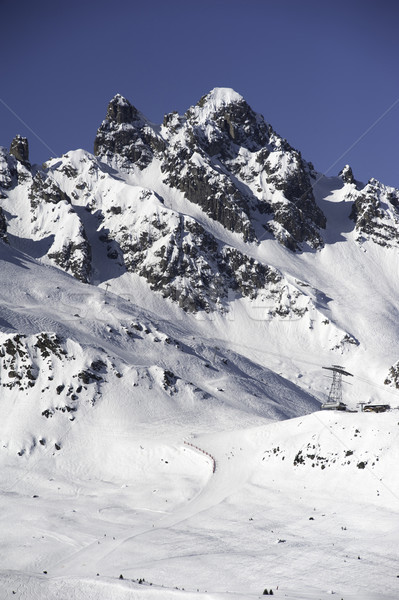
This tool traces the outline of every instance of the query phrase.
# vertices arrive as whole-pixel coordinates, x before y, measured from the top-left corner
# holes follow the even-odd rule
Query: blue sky
[[[92,151],[96,130],[104,117],[109,100],[118,92],[125,96],[152,121],[160,123],[164,114],[173,110],[183,112],[214,87],[232,87],[284,137],[321,171],[334,175],[347,163],[351,164],[356,178],[365,181],[374,177],[399,188],[399,79],[398,75],[399,37],[397,32],[399,4],[396,0],[127,0],[101,1],[11,1],[1,0],[0,145],[8,147],[15,133],[28,136],[32,162],[42,162],[53,154],[57,156],[71,149],[82,148]]]

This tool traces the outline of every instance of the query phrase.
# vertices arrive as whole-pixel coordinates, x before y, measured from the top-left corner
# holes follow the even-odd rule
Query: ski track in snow
[[[89,557],[91,563],[100,565],[103,562],[113,553],[120,549],[123,545],[136,538],[143,535],[178,525],[184,521],[197,514],[208,509],[223,500],[230,486],[228,481],[229,473],[225,474],[222,478],[216,476],[215,471],[211,467],[212,476],[204,488],[192,499],[184,506],[175,511],[171,514],[167,514],[154,522],[151,527],[147,527],[139,528],[137,531],[131,532],[122,540],[112,540],[108,538],[99,544],[99,540],[94,541],[90,545],[79,550],[68,558],[62,561],[62,565],[59,563],[51,565],[51,572],[58,576],[66,572],[72,571],[75,573],[79,572],[79,568],[84,564],[85,556]],[[196,446],[191,445],[205,455],[206,451],[202,450]],[[211,457],[211,461],[215,460]]]

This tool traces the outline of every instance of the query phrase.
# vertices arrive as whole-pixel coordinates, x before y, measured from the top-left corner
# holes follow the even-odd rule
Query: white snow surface
[[[216,87],[209,92],[205,97],[204,105],[200,107],[196,106],[191,107],[190,111],[198,118],[200,123],[204,123],[214,114],[230,104],[242,102],[244,99],[241,95],[231,88],[223,87]]]

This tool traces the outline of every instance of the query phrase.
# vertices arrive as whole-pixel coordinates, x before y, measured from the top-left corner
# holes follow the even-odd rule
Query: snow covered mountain
[[[347,492],[338,496],[341,509],[351,520],[360,504],[368,516],[383,502],[381,528],[396,515],[397,486],[390,476],[398,450],[396,426],[399,403],[398,294],[399,191],[372,179],[366,185],[358,181],[347,164],[337,177],[322,176],[233,90],[216,87],[183,115],[167,114],[161,126],[153,124],[120,94],[112,98],[94,141],[94,154],[77,149],[39,166],[30,164],[27,138],[16,136],[9,151],[0,148],[0,251],[2,285],[0,289],[0,376],[3,414],[0,431],[5,538],[2,544],[4,594],[19,589],[20,597],[58,597],[63,588],[67,597],[130,598],[161,594],[186,600],[212,586],[215,565],[206,565],[204,546],[197,578],[189,560],[173,566],[172,559],[186,536],[199,541],[203,532],[217,553],[218,539],[222,546],[224,575],[213,591],[248,598],[262,593],[261,559],[254,554],[261,530],[244,533],[248,550],[239,557],[251,570],[253,583],[246,585],[236,568],[233,547],[244,531],[237,524],[244,512],[259,512],[263,494],[275,503],[277,490],[284,490],[284,512],[307,511],[318,484],[325,487],[319,503],[327,508],[327,495],[343,484]],[[321,367],[342,363],[355,377],[344,388],[344,400],[354,411],[360,401],[389,404],[393,410],[385,415],[326,415],[318,412],[331,384]],[[310,570],[288,568],[305,547],[300,544],[283,558],[269,549],[274,558],[286,565],[280,572],[269,560],[275,594],[278,580],[285,582],[285,594],[295,594],[295,580],[309,587],[303,598],[322,597],[323,576],[310,582]],[[366,553],[371,575],[357,565],[358,580],[371,582],[376,573],[384,577],[385,592],[391,593],[397,583],[370,553],[356,521],[359,552]],[[157,570],[149,560],[166,527],[172,538]],[[35,515],[33,525],[24,520],[19,534],[6,526],[8,520],[24,509]],[[120,541],[123,530],[131,525],[135,535],[145,535],[144,554],[140,563],[132,536]],[[97,527],[118,531],[119,543],[98,539]],[[342,551],[343,542],[331,528],[337,524],[330,504],[327,530]],[[142,575],[168,587],[151,590],[133,580]],[[373,489],[372,500],[355,499],[343,506],[357,490]],[[58,481],[64,517],[54,515],[57,492],[51,481]],[[198,582],[190,593],[168,589],[185,581]],[[284,515],[276,512],[269,526],[280,531]],[[112,580],[118,567],[128,574],[130,583]],[[286,499],[303,487],[303,504]],[[37,524],[53,515],[40,539]],[[342,591],[357,589],[349,574]],[[276,486],[261,474],[266,462]],[[121,485],[136,488],[117,500]],[[88,580],[100,568],[106,579]],[[344,485],[350,469],[355,485]],[[331,575],[331,586],[339,587],[341,579]],[[231,528],[229,542],[219,528]],[[305,532],[320,543],[321,530],[316,533]],[[332,550],[326,544],[320,551],[324,557]],[[338,568],[341,554],[334,554],[334,568]],[[297,473],[306,473],[304,486]],[[154,523],[155,512],[165,515]]]

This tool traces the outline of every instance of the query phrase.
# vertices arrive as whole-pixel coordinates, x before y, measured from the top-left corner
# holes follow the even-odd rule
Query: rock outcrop
[[[8,243],[7,230],[7,223],[6,218],[4,214],[4,212],[0,206],[0,239],[4,242]]]
[[[111,160],[116,159],[118,166],[125,169],[129,169],[135,166],[143,170],[152,160],[154,152],[164,149],[164,143],[143,115],[122,96],[118,93],[111,101],[108,106],[106,118],[98,130],[94,145],[94,153],[101,158]]]
[[[355,223],[355,228],[359,242],[369,239],[380,246],[395,247],[399,247],[399,190],[385,186],[375,179],[371,179],[365,187],[355,195],[354,202],[350,217]]]
[[[29,150],[28,139],[18,134],[12,141],[10,148],[10,155],[12,155],[20,162],[26,167],[30,168],[29,155]]]
[[[71,199],[68,195],[49,174],[39,171],[32,180],[29,193],[31,212],[32,234],[35,239],[51,239],[47,255],[52,262],[64,270],[70,273],[79,280],[87,284],[90,280],[91,268],[91,248],[83,224],[71,203]]]

